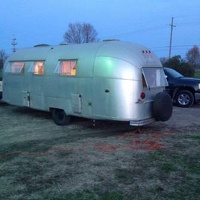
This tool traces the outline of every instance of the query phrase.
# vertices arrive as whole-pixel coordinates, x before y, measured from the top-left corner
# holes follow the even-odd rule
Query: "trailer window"
[[[143,74],[142,73],[142,78],[143,88],[147,88],[147,84]]]
[[[31,72],[36,75],[42,75],[44,72],[44,61],[37,61],[33,62],[33,63],[30,68],[29,71],[30,72]]]
[[[35,62],[34,65],[34,74],[38,75],[42,75],[44,72],[44,62],[38,61],[39,62]]]
[[[164,72],[162,68],[143,68],[143,72],[145,80],[148,86],[148,87],[153,88],[151,87],[167,86],[168,84],[167,85],[167,80],[166,80]]]
[[[20,62],[16,61],[18,62],[12,62],[8,64],[5,70],[5,72],[9,73],[18,74],[24,73],[25,63],[24,62]]]
[[[63,61],[59,61],[59,62],[54,72],[64,76],[75,76],[76,74],[76,69],[77,61],[75,60],[67,60]]]

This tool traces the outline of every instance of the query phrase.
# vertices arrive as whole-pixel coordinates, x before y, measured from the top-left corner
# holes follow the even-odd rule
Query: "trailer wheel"
[[[153,104],[153,109],[154,115],[156,119],[156,121],[165,121],[169,120],[172,114],[173,109],[173,105],[172,100],[170,96],[167,92],[161,92],[157,94],[156,94]]]
[[[58,125],[65,125],[69,124],[71,120],[70,116],[66,115],[65,111],[61,109],[53,109],[52,112],[52,117],[54,122]]]

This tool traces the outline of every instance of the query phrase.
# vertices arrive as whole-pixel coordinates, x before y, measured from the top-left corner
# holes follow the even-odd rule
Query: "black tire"
[[[194,103],[194,96],[190,91],[186,90],[180,90],[180,92],[179,90],[175,96],[175,105],[179,106],[180,107],[191,107]]]
[[[60,109],[53,109],[52,112],[52,117],[54,122],[58,125],[66,125],[70,123],[71,119],[71,117],[67,115],[66,114],[64,110]]]
[[[169,120],[171,116],[172,116],[173,106],[172,100],[170,96],[167,92],[161,92],[157,94],[156,94],[153,104],[153,108],[154,116],[157,122],[158,121],[165,121]]]

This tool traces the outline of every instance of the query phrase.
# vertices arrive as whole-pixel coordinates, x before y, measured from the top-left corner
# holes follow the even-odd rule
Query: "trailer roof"
[[[54,46],[39,46],[31,48],[23,49],[18,50],[9,57],[7,61],[24,61],[41,60],[45,60],[49,57],[59,60],[60,59],[74,59],[85,58],[94,60],[95,57],[112,57],[124,60],[135,65],[139,67],[144,65],[147,63],[151,63],[155,65],[155,63],[160,65],[160,61],[150,49],[139,44],[132,43],[119,41],[105,41],[101,42],[92,43],[76,44],[62,45]]]

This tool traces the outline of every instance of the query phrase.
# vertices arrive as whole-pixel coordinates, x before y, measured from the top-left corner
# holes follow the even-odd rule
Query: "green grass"
[[[164,172],[169,173],[177,170],[176,169],[176,168],[174,164],[172,163],[163,163],[161,168]]]
[[[109,131],[110,125],[104,128],[100,127],[99,132],[97,128],[91,128],[91,126],[72,124],[66,127],[57,126],[49,119],[45,113],[39,112],[25,113],[18,109],[13,110],[11,106],[1,106],[0,110],[2,113],[0,120],[1,125],[0,134],[0,199],[19,200],[100,200],[159,199],[174,199],[179,200],[190,199],[198,199],[200,195],[200,151],[199,147],[200,141],[200,133],[197,129],[188,131],[184,129],[174,129],[167,131],[167,134],[159,134],[161,137],[156,137],[156,132],[163,132],[163,126],[158,130],[153,128],[145,129],[141,129],[140,133],[135,134],[122,138],[118,138],[119,134],[113,130]],[[143,148],[135,150],[132,142],[135,138],[144,142],[149,138],[157,140],[161,143],[163,148],[156,150],[150,151]],[[106,144],[121,147],[114,150],[106,151],[101,151],[94,147],[102,144]],[[153,130],[149,133],[145,134],[149,129]],[[16,124],[12,127],[10,124]]]
[[[137,166],[129,169],[119,169],[115,170],[115,180],[111,180],[108,182],[101,181],[92,188],[81,191],[67,194],[67,191],[60,190],[65,182],[70,180],[75,174],[76,169],[70,169],[69,165],[73,165],[73,161],[69,162],[70,158],[73,155],[69,153],[61,156],[59,151],[55,155],[47,154],[23,155],[17,154],[13,156],[8,156],[10,160],[1,159],[0,182],[0,199],[21,199],[19,200],[28,199],[68,200],[120,200],[125,198],[128,199],[145,199],[145,196],[149,196],[152,199],[159,197],[160,198],[177,199],[196,199],[200,194],[200,172],[199,157],[196,153],[189,155],[182,155],[182,153],[173,153],[165,151],[152,151],[154,152],[145,153],[142,158],[137,158]],[[127,191],[122,188],[118,187],[118,185],[126,185],[128,189]],[[21,147],[21,151],[27,151],[27,147]],[[41,150],[47,148],[45,146]],[[13,151],[13,147],[9,150]]]
[[[196,71],[195,73],[195,77],[198,78],[200,78],[200,71]]]
[[[97,189],[95,191],[95,189],[93,190],[88,190],[81,192],[73,194],[69,194],[64,197],[52,198],[47,197],[46,200],[91,200],[122,200],[123,198],[123,193],[121,192],[103,192],[102,194],[101,190]]]
[[[105,177],[101,177],[100,181],[89,189],[85,189],[71,193],[67,193],[67,183],[74,177],[81,172],[75,166],[81,166],[82,160],[73,162],[75,152],[53,152],[47,151],[56,143],[51,140],[41,140],[25,142],[12,142],[12,144],[1,144],[1,152],[4,156],[0,157],[1,162],[0,169],[0,199],[31,199],[66,200],[112,200],[131,199],[146,199],[147,195],[151,199],[161,198],[176,199],[196,199],[200,194],[200,164],[198,146],[200,140],[199,133],[196,133],[185,136],[174,133],[173,140],[174,144],[174,148],[169,151],[163,150],[146,152],[142,153],[142,157],[135,155],[132,151],[132,159],[135,160],[135,164],[130,164],[129,168],[121,168],[113,169],[116,178],[105,181]],[[194,148],[196,144],[197,151],[190,152],[190,148]],[[182,139],[182,146],[177,144]],[[105,164],[109,167],[109,163]],[[7,154],[11,152],[14,154]],[[123,186],[121,189],[119,185]],[[126,187],[130,189],[125,190]]]

